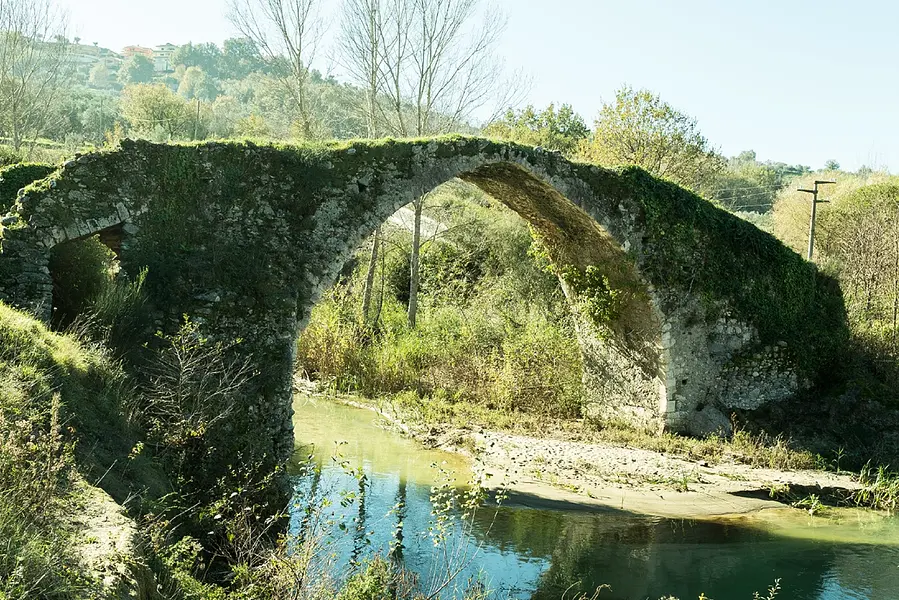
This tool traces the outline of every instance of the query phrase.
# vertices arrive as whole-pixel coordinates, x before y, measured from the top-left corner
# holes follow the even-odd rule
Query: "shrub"
[[[69,242],[56,246],[51,252],[49,267],[53,281],[53,327],[62,330],[72,324],[79,315],[83,314],[94,300],[112,281],[116,265],[114,253],[100,241],[99,236],[93,236],[87,239]]]
[[[361,315],[359,300],[368,262],[357,259],[355,270],[333,288],[313,310],[308,325],[297,342],[297,366],[311,377],[330,383],[342,391],[360,393],[371,397],[411,392],[422,398],[440,398],[439,402],[469,402],[511,413],[527,412],[561,418],[580,417],[582,364],[570,313],[555,277],[534,256],[530,231],[518,216],[483,199],[484,203],[461,202],[444,192],[429,200],[437,213],[432,216],[448,222],[443,241],[425,244],[422,256],[421,312],[415,328],[409,328],[406,316],[407,293],[395,286],[403,272],[408,287],[407,234],[384,229],[385,247],[375,281],[384,283],[372,305],[380,306],[376,323],[366,323]]]

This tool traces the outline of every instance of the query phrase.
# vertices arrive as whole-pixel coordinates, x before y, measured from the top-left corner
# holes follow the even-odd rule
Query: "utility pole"
[[[799,188],[798,191],[808,193],[812,195],[811,215],[810,222],[807,260],[811,261],[813,257],[814,241],[817,208],[817,204],[829,202],[825,200],[818,200],[818,194],[819,192],[818,185],[833,184],[837,182],[830,180],[816,180],[814,183],[814,189],[807,189]]]
[[[198,131],[200,116],[200,99],[196,97],[196,114],[194,127],[194,131],[193,140],[196,141],[198,137]]]

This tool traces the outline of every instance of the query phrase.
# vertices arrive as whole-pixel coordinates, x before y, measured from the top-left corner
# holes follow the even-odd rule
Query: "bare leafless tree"
[[[0,0],[0,125],[16,151],[29,142],[33,143],[46,129],[54,113],[51,109],[61,98],[71,70],[70,48],[66,35],[68,21],[66,14],[57,8],[52,0]]]
[[[521,86],[500,84],[503,64],[496,54],[496,45],[506,23],[505,17],[493,7],[482,8],[481,0],[344,0],[339,45],[339,61],[355,83],[366,89],[363,110],[369,136],[385,133],[406,137],[448,133],[465,127],[477,111],[493,102],[494,110],[509,107]],[[415,325],[420,274],[420,225],[426,197],[422,196],[413,201],[414,219],[408,319],[411,326]]]
[[[380,129],[379,124],[380,112],[378,106],[379,94],[381,90],[381,71],[383,59],[382,34],[385,24],[385,0],[344,0],[341,18],[341,28],[338,38],[337,60],[352,80],[364,90],[364,99],[360,107],[362,116],[366,125],[366,135],[370,138],[376,137]]]
[[[229,0],[229,19],[242,35],[255,43],[267,60],[271,63],[278,78],[294,103],[303,137],[308,139],[314,137],[313,117],[309,91],[310,65],[314,59],[325,28],[319,12],[319,0]]]

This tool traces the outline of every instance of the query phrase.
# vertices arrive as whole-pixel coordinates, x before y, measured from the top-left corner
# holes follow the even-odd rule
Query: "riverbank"
[[[395,405],[355,396],[324,394],[306,381],[296,385],[301,393],[376,411],[382,416],[386,425],[397,429],[428,447],[464,454],[473,461],[473,468],[488,489],[505,488],[508,492],[507,503],[538,508],[569,508],[612,509],[673,518],[705,518],[748,513],[798,502],[814,510],[824,503],[846,499],[863,486],[850,474],[817,469],[774,468],[743,463],[738,456],[723,452],[709,453],[714,459],[696,458],[688,445],[681,453],[598,441],[583,433],[550,426],[540,437],[469,425],[425,423]],[[673,448],[672,443],[657,448]]]

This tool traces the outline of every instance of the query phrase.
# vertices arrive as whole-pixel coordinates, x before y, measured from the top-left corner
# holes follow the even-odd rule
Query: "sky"
[[[753,149],[759,159],[821,167],[828,159],[838,160],[844,169],[854,170],[863,165],[899,170],[899,39],[894,30],[899,18],[899,3],[883,1],[785,0],[494,0],[509,18],[498,49],[510,71],[521,69],[533,80],[525,101],[541,108],[551,102],[570,104],[591,124],[603,102],[613,100],[615,90],[624,85],[652,90],[674,107],[696,118],[703,134],[726,156]],[[217,42],[237,34],[226,18],[226,0],[58,0],[69,12],[73,35],[115,50],[131,44],[154,46],[162,43]],[[340,0],[321,0],[325,6],[334,7]],[[324,58],[319,70],[334,70]]]

